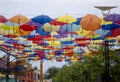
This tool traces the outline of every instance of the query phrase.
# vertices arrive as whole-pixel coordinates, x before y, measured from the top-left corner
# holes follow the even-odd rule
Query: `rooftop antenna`
[[[107,38],[105,41],[105,51],[104,49],[105,53],[104,51],[105,61],[105,80],[104,78],[105,82],[110,82],[110,75],[109,64],[110,66],[109,61],[109,42]],[[96,8],[102,11],[102,15],[105,16],[109,15],[111,9],[118,7],[116,6],[93,6]]]

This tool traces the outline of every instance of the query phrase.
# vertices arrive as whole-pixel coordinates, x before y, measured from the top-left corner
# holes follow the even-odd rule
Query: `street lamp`
[[[93,6],[96,8],[102,11],[102,15],[105,16],[109,15],[111,9],[118,7],[116,6]],[[107,11],[107,13],[104,12]]]
[[[105,43],[105,54],[104,52],[105,56],[105,82],[109,82],[110,80],[109,66],[109,42],[106,38]],[[93,6],[96,8],[102,11],[103,16],[105,16],[109,15],[111,9],[118,7],[116,6]],[[104,12],[107,11],[107,13]]]

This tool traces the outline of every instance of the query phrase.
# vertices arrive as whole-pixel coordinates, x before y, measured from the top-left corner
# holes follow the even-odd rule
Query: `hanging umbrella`
[[[110,21],[106,21],[105,22],[104,17],[100,17],[101,21],[102,20],[101,24],[103,25],[112,24],[112,22]]]
[[[57,25],[61,26],[67,24],[67,23],[57,21],[57,19],[54,20],[49,23],[52,25],[59,26]]]
[[[101,28],[102,29],[98,29],[94,32],[97,34],[101,36],[103,36],[107,34],[107,33],[111,31],[109,30],[105,30]]]
[[[1,26],[0,27],[0,34],[14,34],[14,36],[17,30],[18,30],[18,26],[13,26],[15,27],[11,26],[3,25]]]
[[[81,19],[83,18],[77,18],[77,21],[72,23],[73,24],[80,25]]]
[[[104,18],[105,21],[111,21],[116,22],[120,22],[120,15],[118,14],[111,14],[105,17]]]
[[[4,23],[6,24],[4,25],[13,26],[14,27],[15,26],[19,26],[19,24],[17,23],[13,23],[9,21],[8,21]]]
[[[60,30],[57,32],[60,34],[64,34],[70,32],[75,32],[80,30],[81,26],[80,25],[72,24],[66,24],[62,26],[61,26]]]
[[[20,26],[19,29],[21,29],[25,31],[32,31],[37,29],[37,27],[36,26],[32,26],[27,24],[24,24]]]
[[[0,23],[4,23],[8,21],[8,19],[1,15],[0,16]]]
[[[111,23],[113,24],[102,25],[102,29],[105,30],[114,30],[118,28],[120,28],[120,25],[119,24]]]
[[[115,36],[115,37],[120,35],[120,28],[113,30],[111,30],[112,35]]]
[[[83,29],[89,31],[94,31],[100,28],[101,26],[101,19],[96,16],[97,15],[88,14],[82,18],[80,23]]]
[[[42,25],[39,25],[37,30],[35,31],[38,33],[43,36],[49,35],[50,32],[46,32],[42,27]]]
[[[54,32],[59,31],[60,26],[55,26],[48,23],[45,24],[41,27],[47,32]]]
[[[31,20],[36,23],[43,24],[51,22],[53,19],[46,15],[38,15],[40,16],[33,17]]]
[[[68,23],[76,22],[78,20],[74,17],[69,15],[64,15],[59,17],[58,16],[57,21],[61,22]]]
[[[21,24],[24,23],[28,23],[26,22],[30,21],[26,16],[22,15],[16,15],[12,17],[8,20],[11,21],[9,22]]]

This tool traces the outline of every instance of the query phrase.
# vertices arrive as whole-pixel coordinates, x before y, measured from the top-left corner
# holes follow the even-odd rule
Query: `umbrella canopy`
[[[61,22],[68,23],[76,22],[78,20],[74,17],[69,15],[64,15],[59,17],[58,16],[57,21]]]
[[[4,23],[6,24],[4,25],[13,26],[19,26],[19,24],[17,23],[13,23],[9,21],[8,21]]]
[[[63,25],[68,23],[66,23],[57,21],[57,19],[54,20],[49,23],[52,25],[58,26],[58,25],[62,26]]]
[[[18,26],[14,26],[13,28],[13,26],[3,25],[1,26],[0,27],[0,34],[15,34],[16,32],[17,29],[18,31]]]
[[[113,36],[115,36],[115,37],[120,35],[120,28],[113,30],[111,30]]]
[[[8,21],[8,19],[1,15],[0,16],[0,23],[4,23]]]
[[[26,22],[30,21],[26,16],[20,15],[16,15],[12,17],[9,19],[10,22],[15,23],[21,24],[24,23],[28,23]]]
[[[108,24],[112,24],[112,21],[106,21],[105,22],[104,17],[100,17],[101,21],[102,20],[101,24],[104,25]]]
[[[118,28],[120,28],[120,25],[119,24],[111,23],[113,24],[102,25],[102,29],[107,30],[114,30]]]
[[[19,29],[21,29],[25,31],[32,31],[37,29],[37,26],[33,26],[26,24],[24,24],[20,26]]]
[[[36,23],[43,24],[48,23],[52,21],[52,18],[46,15],[41,15],[37,16],[31,19],[32,21]]]
[[[73,24],[80,25],[81,19],[83,18],[77,18],[77,21],[72,23]]]
[[[101,24],[101,19],[96,16],[97,15],[88,14],[82,18],[80,23],[83,29],[89,31],[94,31],[100,28]]]
[[[57,32],[60,34],[64,34],[70,32],[75,32],[80,30],[81,26],[80,25],[72,24],[66,24],[62,26],[61,26],[60,30]]]
[[[120,15],[118,14],[111,14],[105,17],[104,18],[105,21],[111,21],[116,22],[120,22]]]
[[[101,28],[101,29],[96,30],[95,33],[101,36],[103,36],[107,34],[107,33],[111,31],[109,30],[105,30]]]
[[[41,25],[39,25],[37,30],[35,31],[38,33],[43,36],[49,35],[50,32],[46,32],[44,29],[43,30]]]
[[[44,24],[42,28],[47,32],[52,32],[59,31],[60,26],[59,25],[55,26],[48,23]]]

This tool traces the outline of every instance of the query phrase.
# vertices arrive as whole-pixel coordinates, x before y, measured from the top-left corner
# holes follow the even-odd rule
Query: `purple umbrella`
[[[120,22],[120,15],[118,14],[111,14],[105,17],[104,18],[105,21],[111,21],[116,22]]]

